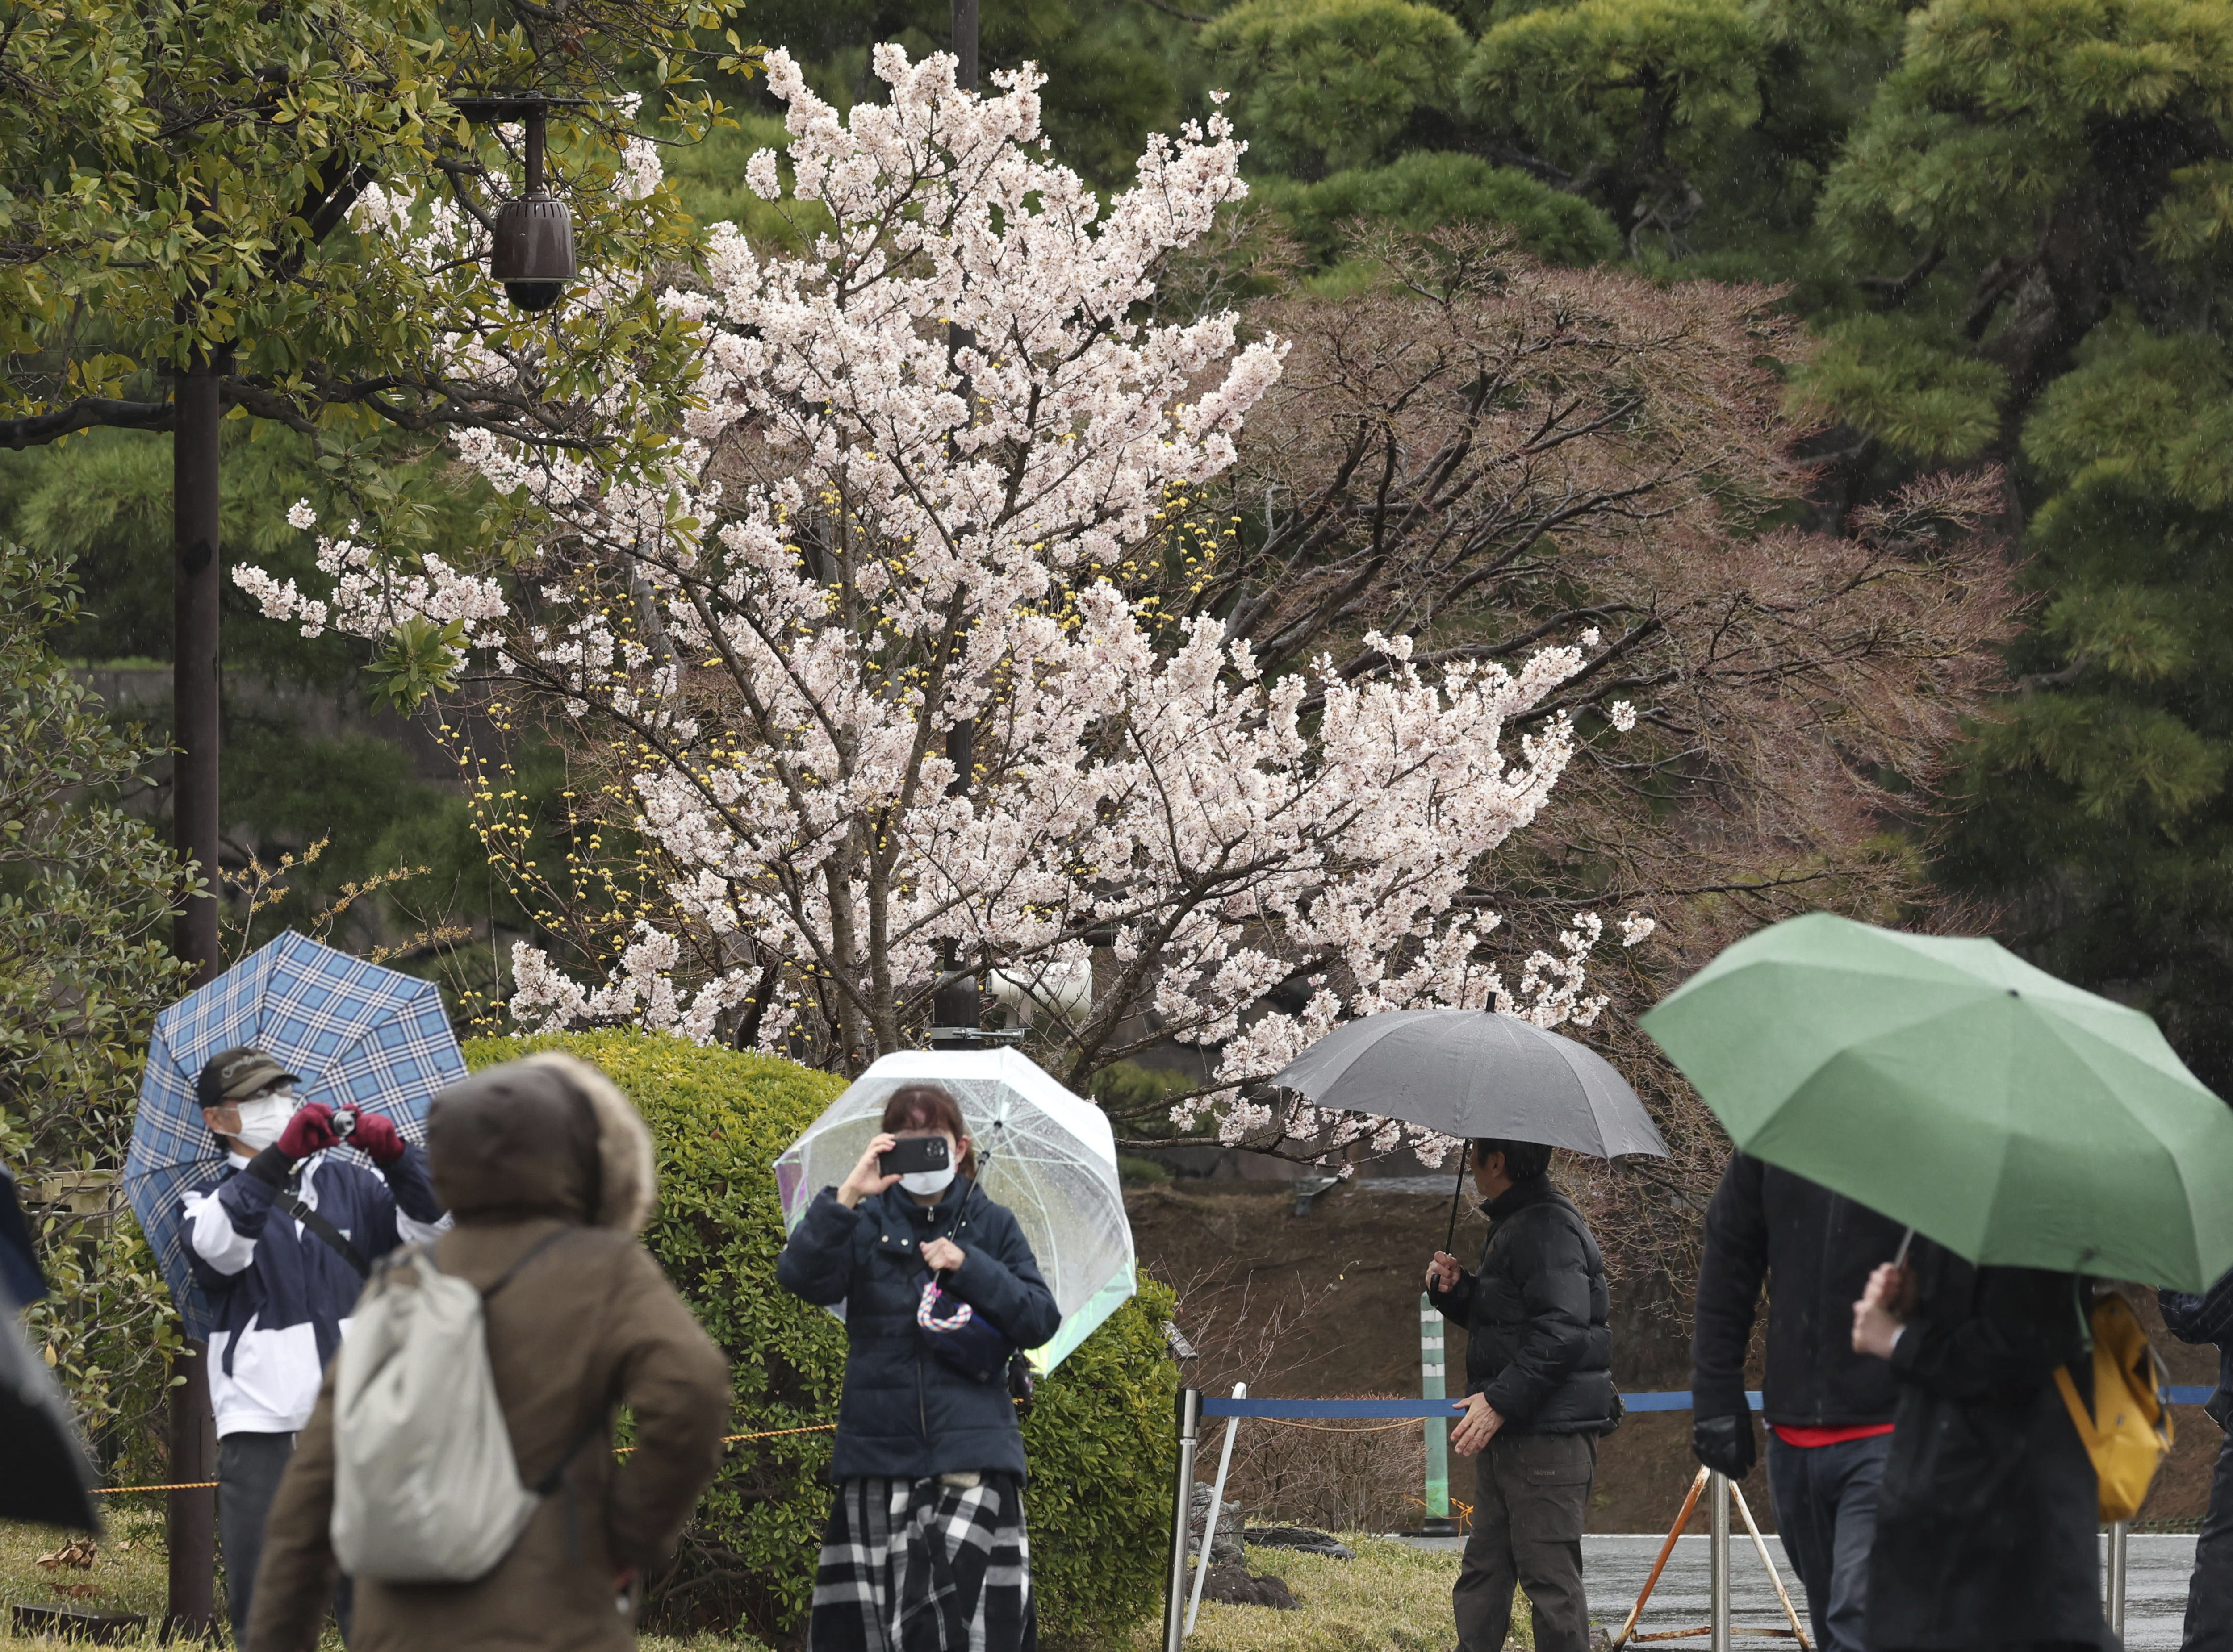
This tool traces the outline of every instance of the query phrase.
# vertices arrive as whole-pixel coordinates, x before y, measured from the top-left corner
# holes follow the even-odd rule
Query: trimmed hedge
[[[782,1291],[773,1275],[784,1234],[771,1161],[843,1089],[845,1081],[777,1058],[700,1046],[663,1034],[609,1032],[468,1042],[465,1057],[476,1070],[542,1049],[564,1049],[603,1070],[640,1107],[659,1145],[660,1206],[644,1240],[732,1363],[735,1432],[803,1428],[833,1417],[842,1381],[846,1338],[837,1320]],[[1025,1431],[1032,1474],[1026,1501],[1042,1639],[1052,1645],[1087,1646],[1115,1641],[1157,1605],[1167,1558],[1167,1500],[1176,1454],[1170,1415],[1177,1379],[1159,1330],[1173,1303],[1166,1287],[1143,1280],[1142,1291],[1044,1382]],[[830,1434],[804,1433],[735,1444],[686,1535],[678,1564],[654,1591],[653,1617],[675,1629],[739,1628],[765,1639],[790,1639],[803,1631],[822,1527],[828,1513]]]

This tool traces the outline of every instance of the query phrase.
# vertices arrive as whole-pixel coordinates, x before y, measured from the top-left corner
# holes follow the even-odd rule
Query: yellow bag
[[[2073,1421],[2095,1467],[2099,1482],[2100,1519],[2111,1523],[2132,1519],[2145,1500],[2158,1467],[2172,1446],[2174,1432],[2166,1391],[2168,1373],[2151,1345],[2130,1304],[2122,1295],[2111,1291],[2098,1297],[2092,1314],[2093,1405],[2089,1416],[2067,1367],[2058,1368],[2055,1378]]]

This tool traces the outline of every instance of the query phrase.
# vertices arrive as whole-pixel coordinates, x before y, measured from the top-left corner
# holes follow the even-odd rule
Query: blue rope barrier
[[[1273,1419],[1425,1419],[1451,1416],[1463,1408],[1463,1401],[1305,1399],[1301,1400],[1218,1398],[1204,1395],[1201,1414],[1206,1417],[1257,1417]],[[1691,1409],[1689,1391],[1654,1391],[1623,1394],[1625,1408],[1631,1414]],[[2215,1389],[2205,1387],[2172,1387],[2168,1393],[2172,1403],[2197,1406],[2205,1403]],[[1748,1392],[1748,1402],[1757,1410],[1762,1402],[1759,1391]]]

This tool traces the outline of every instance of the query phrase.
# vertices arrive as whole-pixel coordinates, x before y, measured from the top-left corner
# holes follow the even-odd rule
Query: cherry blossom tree
[[[690,414],[659,466],[626,475],[474,431],[459,449],[502,491],[533,499],[549,524],[520,571],[394,565],[348,534],[320,543],[334,589],[316,598],[244,571],[267,613],[370,634],[435,626],[463,667],[478,662],[508,716],[538,710],[569,724],[589,793],[618,802],[656,877],[603,979],[579,979],[531,947],[516,950],[514,1014],[530,1026],[624,1021],[791,1052],[845,1071],[922,1037],[939,989],[957,975],[991,978],[1030,1003],[1032,1051],[1077,1087],[1099,1068],[1166,1038],[1213,1048],[1214,1078],[1181,1113],[1214,1112],[1221,1138],[1403,1141],[1401,1127],[1273,1111],[1246,1089],[1344,1017],[1418,1005],[1497,1005],[1548,1024],[1594,1018],[1585,966],[1603,923],[1577,912],[1559,933],[1508,946],[1490,906],[1462,899],[1489,854],[1537,818],[1574,753],[1574,730],[1553,700],[1603,646],[1582,623],[1513,658],[1417,660],[1405,635],[1369,637],[1382,669],[1359,680],[1322,655],[1266,673],[1251,642],[1214,613],[1176,614],[1162,593],[1234,530],[1210,511],[1242,421],[1278,380],[1286,347],[1224,311],[1163,321],[1152,306],[1168,263],[1246,191],[1223,118],[1149,142],[1133,186],[1106,204],[1046,153],[1033,71],[1000,76],[993,96],[957,90],[950,57],[874,56],[889,99],[837,115],[779,50],[767,59],[770,88],[788,105],[788,156],[755,155],[747,179],[762,197],[819,204],[830,221],[804,257],[762,258],[731,225],[711,231],[706,282],[661,301],[700,329]]]

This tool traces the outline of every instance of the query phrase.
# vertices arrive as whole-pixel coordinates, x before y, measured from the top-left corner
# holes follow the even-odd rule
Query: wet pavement
[[[2136,1534],[2129,1539],[2125,1644],[2130,1652],[2177,1652],[2196,1538],[2191,1535]],[[1585,1578],[1593,1621],[1617,1633],[1651,1567],[1664,1537],[1637,1534],[1592,1536],[1584,1539]],[[1638,1634],[1703,1628],[1709,1621],[1709,1538],[1691,1534],[1681,1539],[1638,1623]],[[1779,1646],[1790,1652],[1792,1641],[1750,1631],[1788,1624],[1752,1543],[1739,1527],[1732,1548],[1733,1612],[1736,1643],[1759,1652]],[[1776,1538],[1765,1540],[1802,1619],[1807,1610],[1804,1596]],[[1457,1549],[1462,1539],[1414,1539],[1423,1547]],[[1706,1648],[1705,1636],[1654,1645]]]

